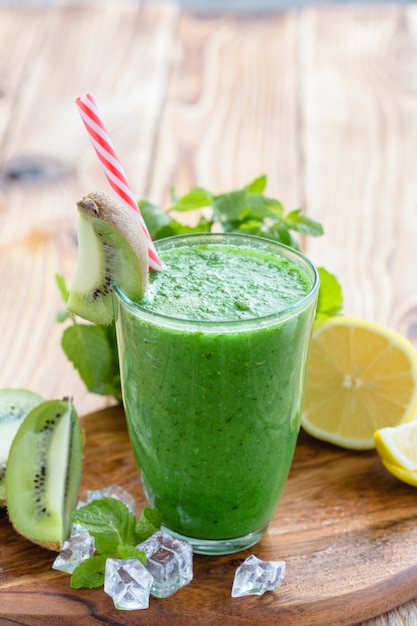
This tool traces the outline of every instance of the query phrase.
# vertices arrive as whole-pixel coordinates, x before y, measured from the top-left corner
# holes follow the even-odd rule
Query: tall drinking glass
[[[118,309],[117,332],[124,404],[130,438],[148,502],[159,510],[166,530],[191,542],[195,552],[210,554],[232,553],[253,545],[262,537],[274,513],[289,471],[299,430],[309,346],[317,299],[319,281],[316,269],[300,252],[269,240],[238,234],[193,234],[156,241],[156,248],[166,268],[152,274],[147,302],[133,303],[117,290]]]

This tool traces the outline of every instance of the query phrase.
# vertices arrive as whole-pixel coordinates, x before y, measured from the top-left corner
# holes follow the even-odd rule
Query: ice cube
[[[136,547],[145,553],[147,558],[146,567],[152,575],[154,580],[151,589],[151,594],[159,598],[168,597],[182,587],[190,582],[193,577],[193,572],[192,549],[191,544],[186,541],[176,538],[162,531],[158,531],[149,538]]]
[[[277,589],[283,581],[285,573],[286,565],[285,561],[280,561],[272,562],[259,560],[255,555],[251,555],[237,568],[234,579],[231,593],[232,597],[239,597],[252,594],[261,595],[267,591],[273,591]]]
[[[133,514],[134,510],[134,500],[132,496],[128,492],[118,485],[111,485],[99,490],[91,490],[87,492],[87,502],[90,503],[91,501],[100,499],[104,497],[112,497],[121,500],[129,509]]]
[[[52,564],[53,569],[69,573],[72,573],[77,566],[83,561],[94,555],[95,549],[95,545],[94,538],[90,536],[87,530],[80,526],[74,525],[71,535],[68,540],[64,542],[62,549]]]
[[[115,608],[122,610],[132,610],[148,608],[149,604],[150,589],[153,581],[153,577],[140,561],[136,559],[118,559],[108,558],[106,561],[104,591],[112,597]]]

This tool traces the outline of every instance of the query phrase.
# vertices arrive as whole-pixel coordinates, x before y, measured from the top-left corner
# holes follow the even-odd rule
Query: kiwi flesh
[[[16,531],[31,541],[49,549],[60,551],[71,530],[71,512],[76,506],[82,470],[82,435],[79,419],[70,399],[44,401],[33,409],[21,424],[10,448],[6,476],[6,500],[9,519]]]
[[[5,505],[5,500],[6,496],[5,489],[5,480],[8,456],[11,445],[20,425],[32,408],[41,403],[43,399],[40,395],[28,390],[16,388],[0,389],[0,507]]]
[[[89,194],[77,203],[79,214],[78,241],[78,261],[75,275],[70,287],[67,308],[71,313],[98,324],[109,324],[114,318],[113,288],[116,284],[127,297],[134,301],[140,301],[145,294],[148,278],[148,251],[146,238],[137,215],[131,208],[104,192],[97,191]]]

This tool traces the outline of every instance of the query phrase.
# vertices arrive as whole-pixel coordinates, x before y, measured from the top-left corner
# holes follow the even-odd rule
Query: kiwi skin
[[[112,289],[116,284],[131,300],[140,301],[144,296],[148,280],[148,247],[146,238],[137,215],[131,208],[104,192],[97,191],[87,195],[77,203],[79,214],[79,231],[78,235],[79,249],[77,269],[70,290],[67,308],[70,312],[98,324],[109,324],[115,318]]]
[[[60,551],[71,530],[71,513],[76,506],[82,471],[82,452],[83,440],[79,419],[70,399],[45,401],[34,408],[27,416],[19,428],[10,449],[6,477],[6,501],[9,520],[16,531],[29,540],[51,550]]]

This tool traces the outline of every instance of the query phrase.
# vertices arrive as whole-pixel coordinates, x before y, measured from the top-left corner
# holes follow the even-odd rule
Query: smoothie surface
[[[151,274],[146,299],[142,304],[147,309],[165,315],[189,320],[232,321],[258,318],[279,312],[297,303],[309,293],[311,286],[306,276],[296,264],[286,259],[261,251],[239,246],[201,244],[187,249],[173,249],[160,252],[165,268]]]

